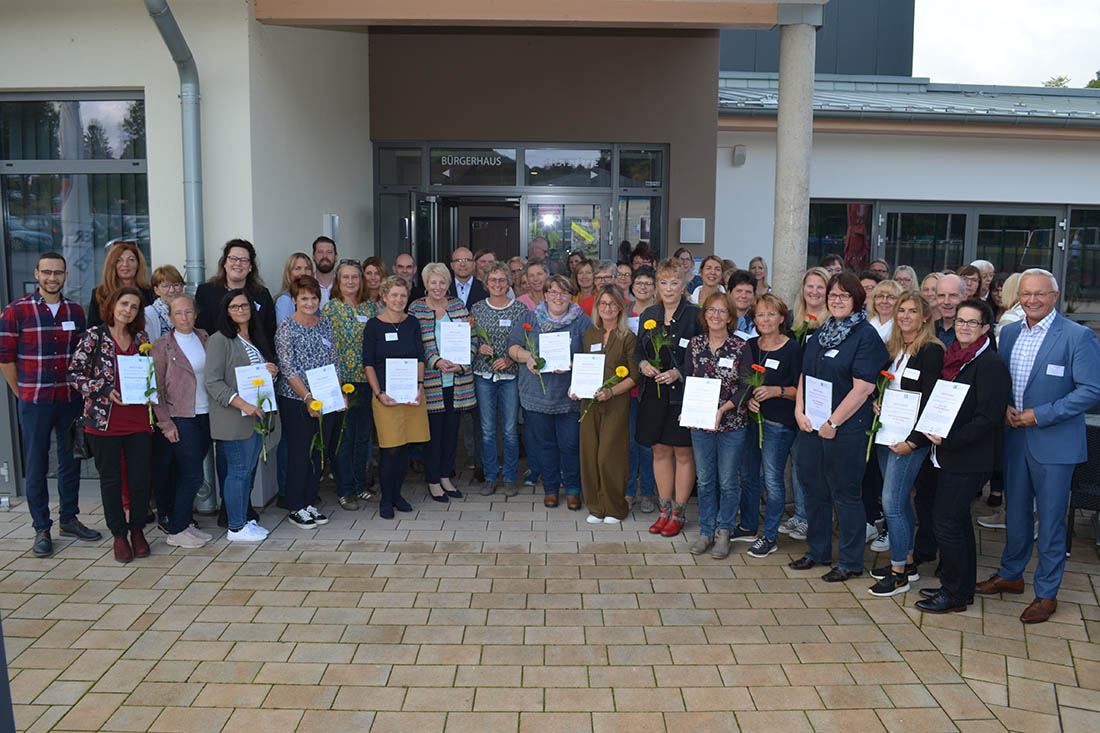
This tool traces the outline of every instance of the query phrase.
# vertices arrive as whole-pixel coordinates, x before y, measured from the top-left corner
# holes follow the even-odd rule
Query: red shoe
[[[132,529],[130,539],[133,550],[133,556],[139,558],[149,557],[151,551],[148,543],[143,534],[143,531],[139,529]]]
[[[131,562],[134,556],[127,538],[123,537],[114,537],[114,558],[121,563],[127,563]]]
[[[658,519],[653,523],[649,529],[649,532],[653,534],[660,534],[669,520],[669,510],[666,508],[662,508],[660,512]]]
[[[673,537],[679,534],[685,523],[683,517],[682,513],[673,512],[659,533],[665,537]]]

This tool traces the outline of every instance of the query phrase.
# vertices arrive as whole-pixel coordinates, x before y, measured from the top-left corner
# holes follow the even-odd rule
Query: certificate
[[[913,429],[918,417],[921,395],[917,392],[890,389],[886,389],[883,396],[880,414],[881,427],[876,435],[875,444],[888,446],[905,441]]]
[[[157,403],[157,395],[154,391],[147,398],[146,391],[157,387],[155,372],[150,374],[152,363],[152,357],[137,355],[117,355],[119,391],[123,404],[133,405],[144,404],[148,402]]]
[[[314,400],[319,400],[322,404],[321,415],[345,410],[345,400],[337,373],[334,365],[330,364],[321,367],[307,370],[305,374],[309,390]]]
[[[969,385],[939,379],[936,384],[917,422],[915,429],[921,432],[945,438],[949,433],[964,399],[969,389]]]
[[[386,384],[385,393],[394,400],[399,403],[413,404],[418,396],[418,360],[411,358],[387,358],[385,362],[386,374]]]
[[[722,381],[714,378],[692,377],[686,377],[682,409],[679,419],[680,426],[690,428],[697,428],[711,431],[715,430],[717,419]]]
[[[471,326],[468,322],[456,321],[440,322],[440,333],[439,354],[440,358],[459,365],[469,366],[471,362]]]
[[[604,371],[606,355],[594,353],[585,354],[581,353],[574,356],[572,376],[570,390],[573,394],[582,399],[593,399],[596,393],[604,383]]]
[[[235,368],[238,396],[247,403],[260,407],[265,413],[277,411],[277,406],[272,378],[265,364],[250,365],[244,366],[239,366]],[[261,380],[262,384],[257,386],[253,383],[257,379]],[[247,415],[242,411],[242,416]]]
[[[638,334],[639,326],[639,316],[629,316],[627,319],[627,324],[632,333],[636,335]]]
[[[545,360],[545,364],[541,371],[550,372],[570,369],[572,357],[571,352],[571,333],[567,330],[555,332],[539,334],[538,355]]]
[[[804,410],[813,430],[818,430],[820,426],[826,423],[832,413],[832,386],[831,382],[808,376],[804,377]]]

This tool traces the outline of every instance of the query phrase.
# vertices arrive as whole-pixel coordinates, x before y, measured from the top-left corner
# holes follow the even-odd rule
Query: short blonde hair
[[[422,269],[421,275],[423,286],[427,288],[429,281],[432,276],[437,276],[442,277],[449,287],[451,280],[451,275],[449,269],[442,263],[436,262],[432,262],[425,265]]]
[[[666,258],[659,263],[656,268],[656,273],[657,279],[673,275],[682,282],[684,278],[684,268],[682,263],[676,258]]]
[[[387,295],[389,291],[395,287],[400,287],[406,290],[407,295],[410,291],[409,283],[403,278],[399,276],[386,276],[381,282],[379,286],[379,295],[382,296]]]
[[[548,278],[545,283],[543,289],[543,293],[548,293],[551,286],[556,285],[563,290],[567,292],[571,295],[576,295],[577,291],[577,287],[572,279],[563,275],[553,275]]]
[[[176,283],[180,284],[184,283],[184,279],[176,267],[170,264],[160,266],[153,271],[151,284],[154,288],[163,283]]]

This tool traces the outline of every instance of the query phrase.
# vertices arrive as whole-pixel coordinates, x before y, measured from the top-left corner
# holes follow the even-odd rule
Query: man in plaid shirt
[[[74,419],[80,414],[81,404],[67,385],[68,365],[78,340],[85,328],[85,315],[81,306],[63,296],[62,291],[67,275],[65,258],[59,254],[51,252],[40,255],[34,274],[38,284],[36,291],[9,304],[0,314],[0,369],[17,398],[26,475],[26,494],[36,536],[32,550],[35,556],[47,557],[53,554],[48,490],[46,481],[51,432],[57,435],[58,491],[60,502],[60,535],[96,542],[102,534],[85,526],[77,519],[80,467],[66,443],[66,434]]]

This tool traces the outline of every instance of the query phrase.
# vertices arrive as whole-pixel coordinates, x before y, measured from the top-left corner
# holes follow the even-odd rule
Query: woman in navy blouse
[[[832,562],[831,538],[834,505],[839,523],[838,564],[821,578],[827,582],[841,582],[863,573],[863,548],[866,536],[860,483],[866,467],[867,431],[873,419],[872,400],[879,375],[889,361],[889,355],[874,327],[868,323],[863,309],[866,293],[854,274],[843,272],[831,277],[827,289],[827,305],[830,317],[807,341],[803,357],[802,375],[796,397],[795,418],[799,428],[798,469],[804,483],[808,515],[808,554],[789,564],[794,569],[803,570]],[[807,401],[825,392],[830,393],[824,422],[817,426],[807,414],[814,412]]]

